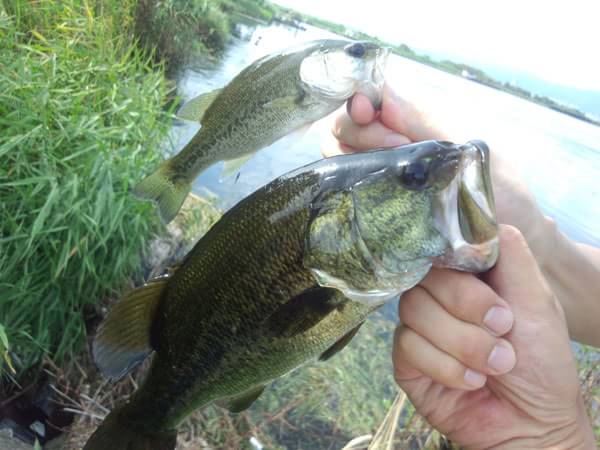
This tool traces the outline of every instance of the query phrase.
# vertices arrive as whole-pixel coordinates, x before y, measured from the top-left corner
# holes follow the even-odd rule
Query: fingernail
[[[499,336],[504,334],[511,329],[513,322],[513,314],[509,309],[502,307],[494,306],[488,310],[483,320],[484,325],[493,333]]]
[[[464,376],[464,380],[466,384],[472,387],[476,388],[480,388],[485,384],[487,377],[483,374],[470,369],[466,369]]]
[[[404,136],[399,134],[388,134],[384,139],[384,146],[387,147],[394,147],[398,146],[405,145],[408,143],[408,139]]]
[[[494,371],[498,373],[505,373],[511,370],[514,366],[516,362],[516,357],[512,349],[506,347],[502,345],[496,345],[490,354],[488,361],[488,367]]]

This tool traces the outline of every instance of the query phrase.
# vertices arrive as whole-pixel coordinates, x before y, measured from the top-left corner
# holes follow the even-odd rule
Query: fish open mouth
[[[372,71],[372,81],[375,86],[382,91],[385,80],[384,72],[387,65],[387,61],[390,53],[390,48],[385,47],[377,50],[377,56],[376,56]]]
[[[444,255],[434,260],[434,266],[452,268],[476,272],[481,272],[489,269],[495,264],[498,254],[498,244],[496,214],[490,171],[490,156],[488,146],[483,141],[471,141],[460,148],[462,153],[458,173],[454,180],[438,195],[435,222],[436,227],[448,240],[450,247]]]
[[[356,91],[361,93],[367,96],[375,109],[380,109],[383,98],[383,89],[385,81],[385,70],[390,52],[390,48],[384,48],[377,48],[375,57],[369,64],[367,78],[357,86]]]

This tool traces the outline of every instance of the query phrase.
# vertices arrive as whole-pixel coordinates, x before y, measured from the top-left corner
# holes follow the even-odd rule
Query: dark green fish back
[[[241,393],[257,385],[263,385],[295,368],[307,360],[318,357],[344,335],[361,323],[372,308],[348,300],[336,290],[317,287],[314,276],[303,266],[306,232],[310,217],[309,205],[319,188],[320,176],[313,171],[270,184],[235,206],[205,235],[184,261],[167,285],[153,327],[153,346],[158,353],[147,382],[135,397],[141,414],[138,421],[146,426],[171,428],[198,406],[217,399]],[[149,410],[162,412],[149,419],[144,412]]]

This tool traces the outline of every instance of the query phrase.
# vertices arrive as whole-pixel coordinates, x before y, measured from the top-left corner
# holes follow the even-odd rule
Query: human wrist
[[[596,260],[590,257],[590,252],[567,237],[560,231],[553,220],[546,217],[537,241],[545,243],[539,247],[538,254],[534,253],[541,270],[560,303],[564,311],[571,339],[587,345],[600,346],[600,337],[596,318],[600,316],[600,302],[597,295],[600,290],[600,259]]]

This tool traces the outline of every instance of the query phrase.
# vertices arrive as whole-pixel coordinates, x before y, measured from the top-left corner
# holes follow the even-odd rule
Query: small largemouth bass
[[[179,113],[181,117],[200,122],[202,127],[182,151],[162,164],[157,171],[140,182],[133,191],[136,195],[156,201],[163,221],[169,222],[177,213],[190,190],[192,181],[204,170],[214,163],[222,160],[226,162],[226,171],[233,172],[256,152],[283,137],[323,117],[337,109],[357,91],[366,94],[376,107],[380,105],[384,80],[383,72],[389,51],[370,43],[341,40],[320,40],[283,52],[261,58],[242,71],[224,88],[200,96],[186,104]]]
[[[111,412],[86,445],[85,450],[111,450],[174,449],[178,425],[195,409],[214,402],[236,412],[249,407],[271,381],[312,360],[327,360],[350,341],[368,315],[385,301],[417,284],[433,265],[477,272],[487,270],[495,263],[498,249],[493,192],[490,184],[487,146],[478,140],[464,145],[430,141],[389,150],[343,155],[315,162],[272,181],[234,206],[199,241],[171,276],[156,279],[130,292],[114,306],[97,333],[93,345],[94,359],[103,372],[114,379],[121,377],[154,350],[155,354],[147,379],[125,404]]]

